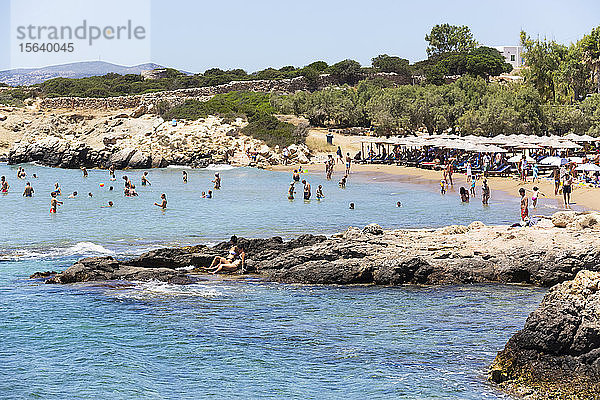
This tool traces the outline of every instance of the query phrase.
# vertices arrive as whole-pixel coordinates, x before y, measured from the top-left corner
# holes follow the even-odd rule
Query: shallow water
[[[107,254],[120,256],[167,244],[212,242],[234,234],[256,237],[279,235],[289,237],[308,232],[330,233],[376,221],[386,228],[436,226],[480,220],[491,224],[511,221],[519,204],[511,198],[498,199],[485,209],[477,202],[462,206],[455,195],[440,196],[434,188],[390,181],[379,183],[368,176],[353,176],[345,191],[322,179],[322,174],[305,174],[314,187],[323,183],[326,200],[287,201],[286,191],[290,178],[288,174],[247,169],[222,170],[223,188],[213,199],[200,199],[199,191],[209,189],[213,171],[188,170],[189,184],[183,185],[179,168],[150,171],[151,187],[139,186],[140,171],[129,171],[141,195],[137,198],[123,198],[120,172],[113,192],[108,192],[107,172],[93,170],[85,181],[80,172],[27,166],[28,174],[38,173],[39,179],[31,179],[37,194],[32,200],[20,197],[24,183],[15,178],[16,168],[0,165],[0,175],[7,175],[13,190],[0,198],[3,222],[0,239],[0,331],[3,342],[0,352],[0,398],[148,398],[155,399],[208,398],[384,398],[497,399],[505,397],[485,381],[485,369],[512,334],[519,329],[540,300],[545,290],[527,287],[492,285],[433,287],[368,287],[304,286],[263,283],[252,279],[233,282],[210,280],[186,287],[149,282],[130,286],[121,283],[56,286],[28,280],[29,274],[41,270],[63,270],[80,256]],[[50,189],[57,180],[65,193],[77,190],[80,195],[75,200],[66,198],[57,215],[48,215]],[[152,205],[163,191],[168,194],[169,208],[164,213]],[[99,208],[110,199],[116,203],[113,209]],[[357,204],[356,211],[346,209],[350,200]],[[402,201],[403,208],[395,208],[395,201]]]

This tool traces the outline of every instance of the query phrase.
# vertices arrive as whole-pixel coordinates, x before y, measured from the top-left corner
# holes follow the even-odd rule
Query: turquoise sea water
[[[6,175],[12,187],[8,195],[1,196],[0,259],[0,389],[0,398],[132,398],[170,399],[221,398],[385,398],[496,399],[505,397],[485,381],[485,369],[510,336],[519,329],[540,300],[545,290],[526,287],[493,285],[436,287],[365,287],[305,286],[263,283],[252,279],[233,282],[210,280],[185,287],[156,283],[126,285],[121,283],[54,286],[26,279],[31,273],[41,270],[63,270],[80,256],[106,254],[120,256],[136,254],[157,246],[218,241],[233,234],[250,237],[281,236],[290,237],[304,233],[330,233],[375,222],[387,228],[432,227],[481,220],[486,223],[511,223],[519,213],[517,200],[496,196],[486,209],[477,201],[463,206],[454,192],[443,197],[433,188],[368,176],[352,175],[345,191],[324,180],[320,170],[305,175],[314,188],[322,183],[326,198],[320,201],[287,200],[288,174],[240,168],[220,170],[224,187],[211,199],[200,199],[199,192],[211,189],[212,170],[188,170],[189,184],[181,183],[181,169],[150,170],[151,187],[139,186],[140,171],[127,171],[141,195],[136,198],[123,198],[121,172],[117,173],[117,182],[110,182],[106,171],[91,170],[87,180],[79,172],[25,165],[37,195],[28,199],[21,197],[24,181],[16,180],[16,168],[0,164],[0,175]],[[62,186],[61,206],[57,215],[49,215],[49,193],[56,181]],[[152,205],[164,191],[170,204],[165,212]],[[115,203],[115,208],[99,208],[110,199]],[[68,192],[79,191],[76,199],[66,199]],[[350,201],[356,203],[356,210],[347,210]]]

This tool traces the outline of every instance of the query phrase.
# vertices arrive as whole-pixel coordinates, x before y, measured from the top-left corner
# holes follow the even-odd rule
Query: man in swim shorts
[[[52,192],[51,195],[52,196],[51,201],[51,207],[50,212],[51,214],[55,214],[57,211],[57,206],[63,204],[63,202],[57,200],[56,196],[57,196],[55,192]]]
[[[166,195],[167,194],[163,193],[161,195],[161,202],[160,204],[155,202],[154,205],[159,207],[165,210],[167,206],[167,202]]]
[[[303,192],[304,196],[304,200],[310,200],[311,194],[311,187],[309,183],[304,180],[302,180],[302,182],[304,186],[304,190]]]
[[[25,189],[23,193],[23,196],[26,197],[32,197],[34,190],[29,181],[28,183],[27,181]]]
[[[0,181],[0,190],[2,194],[8,193],[9,188],[10,186],[6,180],[5,176],[1,176]]]

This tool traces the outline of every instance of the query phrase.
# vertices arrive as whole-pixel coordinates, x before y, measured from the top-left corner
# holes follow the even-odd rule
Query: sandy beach
[[[364,164],[352,164],[351,173],[369,173],[375,175],[387,175],[397,180],[426,185],[431,185],[434,189],[439,190],[439,183],[442,178],[442,171],[437,171],[392,165]],[[547,195],[538,200],[541,204],[550,200],[558,209],[564,209],[562,194],[554,196],[554,183],[551,179],[543,178],[534,184],[530,179],[526,184],[513,177],[491,177],[487,180],[494,198],[494,191],[500,191],[511,196],[519,197],[518,190],[522,187],[530,191],[535,186],[539,187],[541,193]],[[571,203],[571,209],[586,209],[600,211],[600,189],[584,186],[574,185]],[[454,173],[454,187],[449,190],[450,193],[454,192],[458,193],[458,189],[462,186],[468,187],[465,181],[465,175]],[[292,172],[298,165],[281,166],[281,165],[270,168],[276,171],[287,171]],[[320,164],[312,164],[302,168],[308,168],[311,172],[324,171],[324,166]],[[345,166],[340,163],[336,163],[334,173],[338,177],[344,172]],[[476,187],[477,193],[481,193],[481,180],[479,180]],[[531,193],[527,194],[531,198]]]

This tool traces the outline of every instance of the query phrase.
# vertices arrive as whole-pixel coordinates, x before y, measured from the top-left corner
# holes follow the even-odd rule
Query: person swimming
[[[221,186],[221,180],[220,176],[218,172],[216,172],[214,176],[216,177],[210,182],[214,183],[214,189],[216,190],[220,190]]]
[[[316,191],[316,196],[319,200],[324,198],[323,190],[322,189],[322,185],[318,185],[318,187]]]
[[[111,185],[109,188],[109,191],[113,191],[114,189],[113,185],[112,187]]]
[[[93,197],[93,193],[91,192],[89,192],[88,195],[90,198]]]
[[[32,197],[34,190],[30,183],[31,182],[27,182],[23,194],[24,197]]]
[[[349,205],[349,209],[353,210],[355,209],[355,205],[352,201]]]
[[[52,192],[51,195],[51,204],[50,213],[53,214],[57,213],[57,209],[58,205],[62,205],[64,203],[60,201],[55,197],[57,196],[55,192]]]
[[[72,198],[71,199],[76,197],[78,193],[76,192],[78,191],[74,191],[73,193],[68,196],[68,198]]]
[[[340,188],[345,189],[346,187],[346,185],[347,175],[344,175],[341,179],[338,184]]]
[[[396,207],[402,207],[402,204],[399,200],[396,204]]]
[[[212,190],[208,190],[206,197],[207,199],[211,199],[212,197]]]
[[[61,189],[58,182],[56,183],[55,184],[55,190],[51,193],[55,193],[57,196],[62,194]]]
[[[206,193],[203,191],[201,195],[201,198],[206,198]]]
[[[159,207],[165,210],[167,206],[167,202],[166,195],[165,193],[162,193],[160,197],[161,197],[161,202],[160,204],[155,202],[154,205]]]

